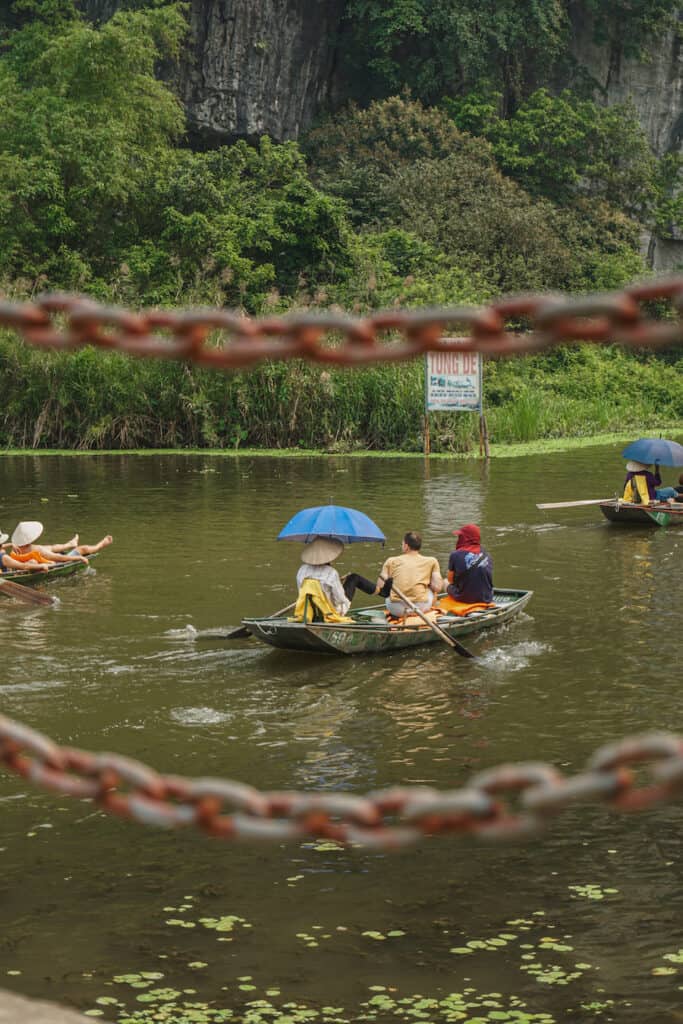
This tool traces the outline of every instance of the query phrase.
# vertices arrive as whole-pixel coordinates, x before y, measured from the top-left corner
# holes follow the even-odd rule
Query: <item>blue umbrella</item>
[[[670,467],[683,467],[683,446],[675,442],[658,438],[641,438],[628,445],[622,452],[622,457],[647,464],[653,463]]]
[[[363,513],[354,509],[335,505],[328,505],[304,509],[294,515],[279,533],[277,540],[291,540],[309,543],[317,537],[335,539],[345,544],[369,541],[385,543],[386,538],[373,521]]]

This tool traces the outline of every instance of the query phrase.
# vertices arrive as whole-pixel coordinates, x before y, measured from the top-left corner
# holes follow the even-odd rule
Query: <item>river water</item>
[[[262,788],[366,791],[395,783],[461,787],[474,772],[508,761],[542,760],[575,774],[600,744],[648,729],[681,729],[680,606],[682,529],[624,529],[605,523],[596,507],[540,513],[535,502],[611,496],[622,481],[623,465],[614,447],[479,463],[404,459],[162,456],[6,457],[0,460],[2,530],[27,517],[45,521],[45,540],[116,538],[87,575],[55,583],[57,609],[1,604],[2,711],[73,747],[123,752],[167,773],[237,778]],[[107,817],[88,803],[43,792],[4,772],[0,776],[3,816],[0,984],[120,1022],[487,1020],[673,1022],[683,1020],[683,865],[680,806],[670,805],[627,816],[597,806],[561,813],[542,837],[511,845],[437,836],[396,854],[337,849],[330,843],[231,845],[193,833],[161,831]],[[300,546],[274,541],[281,526],[299,508],[330,501],[363,508],[388,534],[387,550],[359,544],[337,564],[372,576],[406,529],[418,529],[445,569],[453,526],[475,520],[494,559],[496,585],[534,589],[525,614],[497,631],[466,641],[479,658],[471,663],[440,647],[355,659],[295,654],[191,633],[237,623],[242,615],[272,612],[292,599]]]

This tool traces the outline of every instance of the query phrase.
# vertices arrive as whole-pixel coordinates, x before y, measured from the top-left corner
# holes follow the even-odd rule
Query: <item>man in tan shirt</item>
[[[386,595],[385,581],[389,579],[423,612],[428,611],[432,606],[435,595],[439,593],[444,585],[437,559],[420,554],[422,542],[421,536],[417,532],[410,531],[404,535],[401,555],[388,558],[383,565],[376,586]],[[389,612],[397,618],[402,617],[409,611],[404,603],[386,596],[386,606]]]

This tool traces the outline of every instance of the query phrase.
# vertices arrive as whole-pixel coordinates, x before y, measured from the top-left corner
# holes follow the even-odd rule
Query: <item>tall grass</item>
[[[338,452],[366,449],[417,451],[422,447],[423,407],[423,370],[421,362],[403,365],[391,364],[354,371],[328,370],[303,362],[267,363],[247,372],[228,374],[205,371],[174,362],[131,359],[86,348],[70,354],[38,351],[6,332],[0,335],[0,446],[24,448],[121,449],[153,447],[204,447],[234,449],[245,446],[272,448],[302,447]],[[636,356],[619,350],[584,347],[528,359],[486,364],[485,402],[491,440],[512,443],[630,429],[640,431],[659,424],[683,422],[683,359]],[[467,414],[442,414],[432,417],[432,446],[435,451],[469,452],[479,443],[477,417]]]

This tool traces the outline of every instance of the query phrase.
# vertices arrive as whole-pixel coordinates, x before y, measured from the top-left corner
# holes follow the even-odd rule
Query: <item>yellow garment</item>
[[[414,603],[424,603],[428,598],[429,585],[432,575],[440,576],[440,568],[436,558],[422,555],[418,552],[387,558],[381,570],[381,576],[385,578],[392,577],[396,586]]]
[[[650,500],[646,477],[641,473],[636,473],[627,483],[621,500],[633,504],[649,504]]]
[[[446,596],[438,601],[437,607],[443,612],[459,616],[465,616],[471,612],[477,610],[485,610],[496,607],[494,603],[479,602],[473,603],[464,603],[456,600],[450,596]]]
[[[315,608],[319,611],[325,622],[340,623],[349,623],[355,620],[337,613],[324,591],[319,580],[305,578],[299,590],[293,618],[296,621],[302,621],[309,622],[313,621]]]

